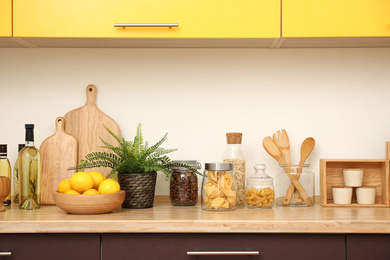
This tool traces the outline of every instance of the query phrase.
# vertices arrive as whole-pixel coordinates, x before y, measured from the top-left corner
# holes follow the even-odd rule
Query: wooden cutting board
[[[44,140],[40,146],[42,166],[41,179],[41,204],[55,204],[53,198],[53,192],[57,190],[58,185],[62,179],[70,178],[75,171],[67,169],[76,165],[78,157],[78,142],[75,137],[65,132],[65,119],[62,117],[58,117],[55,122],[56,124],[56,132],[51,136]]]
[[[66,113],[64,117],[66,121],[65,131],[70,134],[71,134],[77,138],[79,143],[78,158],[79,163],[88,153],[100,151],[104,151],[108,152],[110,150],[101,148],[104,145],[101,141],[99,137],[115,146],[119,145],[117,142],[104,127],[103,124],[120,138],[120,129],[117,123],[110,117],[104,113],[97,107],[96,102],[97,88],[93,85],[89,85],[86,89],[87,100],[85,105]],[[86,169],[86,171],[91,171],[95,170],[100,172],[107,177],[110,172],[111,168],[97,168],[95,169]]]

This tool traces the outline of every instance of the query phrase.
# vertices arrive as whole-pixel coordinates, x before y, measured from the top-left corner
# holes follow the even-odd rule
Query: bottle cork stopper
[[[242,138],[242,133],[234,132],[230,133],[226,133],[227,141],[228,144],[241,144]]]

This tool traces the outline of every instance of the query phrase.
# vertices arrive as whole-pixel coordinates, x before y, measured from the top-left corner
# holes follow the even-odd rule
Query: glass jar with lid
[[[246,201],[245,199],[246,205],[250,208],[272,208],[275,202],[274,181],[272,177],[268,176],[265,171],[266,167],[264,164],[256,164],[254,167],[255,173],[248,178],[246,188]]]
[[[283,206],[313,206],[315,201],[315,183],[314,172],[310,168],[310,164],[292,164],[288,165],[281,165],[277,177],[277,187],[276,204]],[[295,186],[292,183],[291,178],[296,178],[300,190],[297,190]]]
[[[198,198],[198,178],[195,172],[183,167],[172,167],[170,169],[172,174],[172,178],[170,180],[170,198],[172,206],[193,206],[197,204]],[[172,161],[175,163],[179,163],[188,165],[195,169],[201,169],[201,165],[195,160],[183,160],[181,161]]]
[[[237,196],[236,183],[232,163],[206,163],[203,177],[202,186],[202,204],[202,209],[207,210],[219,211],[234,210],[237,208]]]
[[[245,155],[243,151],[241,143],[242,143],[242,133],[236,132],[232,132],[230,133],[226,133],[227,143],[222,159],[223,159],[223,162],[232,163],[236,181],[237,189],[237,205],[243,205],[245,201],[245,183],[246,179],[245,175],[246,169],[246,162]]]

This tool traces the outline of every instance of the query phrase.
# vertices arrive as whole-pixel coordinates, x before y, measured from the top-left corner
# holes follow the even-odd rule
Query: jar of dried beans
[[[235,210],[237,206],[237,199],[236,184],[233,169],[233,163],[206,163],[203,177],[202,186],[202,209],[207,210],[220,211],[231,210]]]
[[[237,189],[237,205],[243,205],[245,201],[245,184],[246,180],[245,176],[246,168],[246,164],[245,155],[243,151],[241,146],[242,138],[242,133],[236,133],[226,133],[227,141],[227,145],[223,155],[223,162],[232,163],[233,165],[233,169],[235,174]]]
[[[198,178],[195,172],[190,170],[183,167],[173,167],[169,169],[171,169],[172,177],[170,181],[170,198],[172,206],[193,206],[197,204],[198,198]],[[185,164],[190,166],[195,169],[201,169],[201,165],[197,161],[193,161],[174,161],[172,162]]]

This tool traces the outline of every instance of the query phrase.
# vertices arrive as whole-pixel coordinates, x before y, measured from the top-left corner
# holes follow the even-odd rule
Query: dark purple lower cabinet
[[[265,260],[292,260],[297,259],[306,260],[345,260],[345,235],[341,234],[332,235],[320,234],[213,234],[102,234],[102,260],[128,260],[133,259],[138,260],[159,259],[163,260],[168,259],[176,260],[187,259],[194,259],[205,260],[209,259],[218,260],[256,259]],[[228,254],[233,251],[242,252],[244,255],[229,256]],[[209,252],[213,253],[220,252],[225,255],[200,255]],[[259,255],[245,255],[246,251],[248,253],[259,251]],[[188,255],[188,253],[193,254],[200,254],[198,255]]]
[[[352,234],[347,236],[347,241],[346,245],[347,255],[347,260],[390,260],[390,235],[382,234]]]
[[[93,260],[100,260],[100,234],[0,234],[0,253],[4,256],[0,256],[0,259],[11,260]]]

